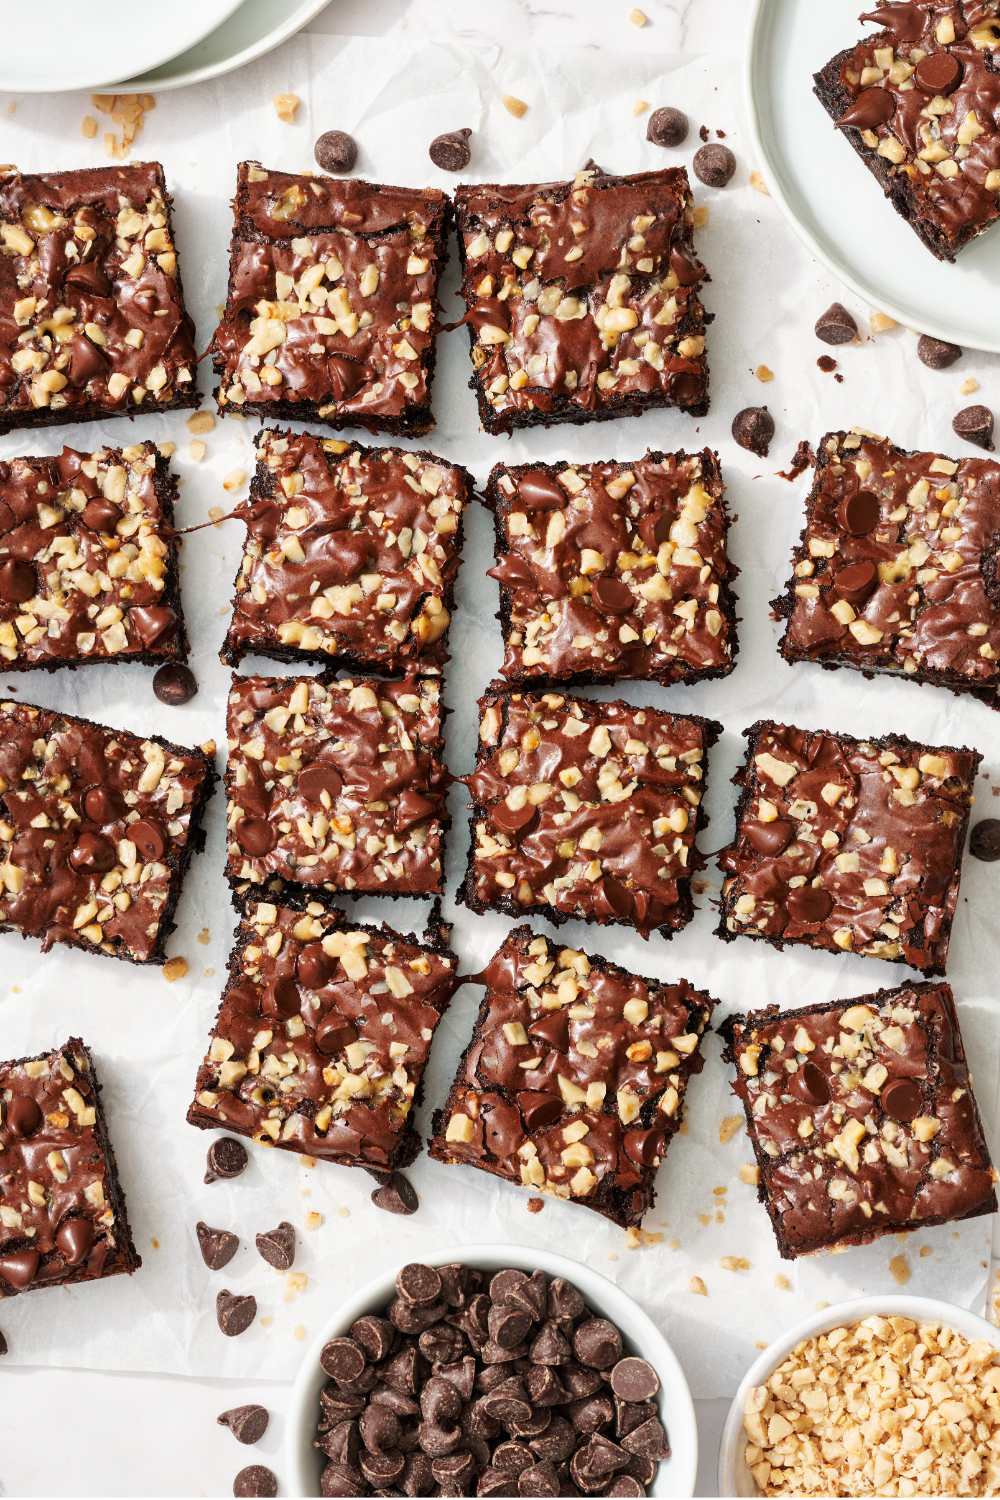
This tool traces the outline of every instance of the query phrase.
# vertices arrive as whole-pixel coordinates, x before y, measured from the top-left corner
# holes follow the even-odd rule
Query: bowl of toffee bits
[[[692,1496],[697,1469],[697,1429],[688,1385],[670,1346],[645,1312],[620,1288],[582,1263],[536,1248],[485,1244],[453,1247],[374,1279],[333,1314],[307,1353],[293,1389],[286,1429],[286,1472],[292,1496],[424,1495],[489,1496]]]

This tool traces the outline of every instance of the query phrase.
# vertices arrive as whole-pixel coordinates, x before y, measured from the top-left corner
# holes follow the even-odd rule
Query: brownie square
[[[473,478],[463,467],[442,462],[429,452],[373,448],[308,434],[265,430],[257,437],[257,470],[243,512],[249,532],[237,577],[232,619],[221,658],[235,667],[249,651],[287,662],[312,662],[390,674],[406,670],[413,662],[430,671],[448,661],[447,638],[463,536],[463,512],[473,493]]]
[[[228,710],[229,759],[225,775],[229,837],[227,874],[240,895],[263,883],[273,892],[289,881],[313,889],[369,895],[429,895],[441,893],[444,834],[450,823],[445,804],[448,776],[444,763],[439,680],[412,676],[392,683],[373,679],[269,678],[234,676]]]
[[[700,1042],[716,1002],[681,978],[674,985],[634,975],[601,956],[587,955],[554,943],[524,925],[514,929],[482,972],[465,980],[487,986],[471,1041],[462,1056],[445,1108],[435,1113],[430,1155],[449,1164],[465,1163],[536,1191],[581,1203],[624,1227],[637,1226],[653,1202],[655,1172],[681,1122],[688,1077],[701,1069]]]
[[[451,201],[440,190],[388,187],[363,181],[264,170],[257,162],[241,162],[238,168],[227,305],[212,342],[218,406],[270,419],[322,422],[332,428],[359,426],[395,435],[420,435],[431,429],[430,390],[435,360],[439,282],[446,260]]]
[[[343,912],[305,896],[274,902],[247,901],[229,964],[229,984],[216,1018],[209,1051],[198,1072],[195,1097],[186,1117],[191,1125],[243,1135],[261,1143],[385,1175],[412,1162],[422,1146],[411,1112],[421,1102],[422,1078],[433,1034],[454,992],[458,960],[437,929],[420,943],[389,928],[349,923]]]
[[[636,928],[645,939],[654,928],[667,940],[692,919],[691,877],[706,863],[695,847],[695,837],[707,820],[700,807],[706,787],[706,753],[722,732],[722,724],[699,717],[679,717],[621,702],[597,702],[554,694],[515,694],[493,688],[481,699],[476,771],[464,780],[472,796],[472,833],[467,874],[457,898],[478,914],[493,909],[515,916],[538,915],[557,925],[572,919]]]
[[[0,463],[0,659],[6,672],[117,661],[154,665],[188,658],[178,579],[177,543],[173,531],[177,487],[167,459],[148,441],[120,449],[102,448],[91,454],[64,448],[59,457],[23,457]]]
[[[196,407],[194,325],[185,311],[171,221],[171,203],[160,164],[151,161],[40,175],[22,173],[12,166],[0,170],[0,432]]]
[[[739,571],[728,561],[726,545],[730,522],[717,455],[707,448],[698,454],[650,452],[635,462],[539,465],[497,465],[490,475],[486,497],[495,517],[497,564],[490,574],[500,580],[500,618],[505,647],[502,676],[518,686],[550,681],[566,685],[654,679],[664,685],[721,678],[733,671],[737,645],[735,602],[729,583]]]
[[[737,1069],[734,1089],[745,1109],[747,1130],[759,1167],[758,1196],[770,1215],[781,1256],[788,1259],[837,1246],[866,1244],[886,1234],[996,1213],[993,1169],[974,1096],[952,994],[948,984],[917,983],[848,1000],[778,1012],[777,1007],[729,1017],[718,1027],[727,1044],[723,1057]]]
[[[817,661],[825,667],[852,667],[869,677],[880,672],[946,687],[958,694],[971,694],[997,709],[1000,678],[1000,580],[997,563],[997,540],[1000,535],[1000,464],[987,458],[950,459],[934,453],[902,451],[887,439],[857,431],[828,433],[820,444],[813,486],[807,503],[805,528],[793,555],[792,575],[774,611],[788,622],[780,650],[788,662]]]
[[[0,1065],[0,1299],[47,1286],[68,1285],[135,1271],[143,1264],[134,1246],[100,1096],[101,1090],[90,1054],[80,1038],[71,1038],[60,1049]]]
[[[474,374],[471,381],[485,430],[493,434],[562,421],[580,423],[641,414],[646,409],[677,407],[694,417],[707,414],[709,373],[705,353],[706,316],[698,289],[706,274],[693,249],[695,211],[684,167],[616,177],[589,163],[571,182],[539,185],[461,185],[456,192],[459,244]]]
[[[0,702],[0,931],[41,938],[43,953],[57,942],[137,963],[161,963],[184,876],[193,853],[203,847],[202,817],[216,777],[203,750],[180,748],[157,736],[141,737],[69,715],[21,703]]]
[[[1000,100],[1000,70],[997,65],[1000,29],[995,5],[969,0],[945,8],[935,0],[883,7],[864,18],[885,22],[885,28],[838,54],[814,77],[815,93],[879,183],[897,211],[936,258],[947,261],[998,219],[1000,188],[1000,130],[997,123]]]
[[[737,839],[718,855],[724,875],[718,935],[729,942],[739,936],[763,938],[779,949],[790,942],[832,952],[850,951],[909,965],[929,975],[943,974],[958,895],[961,863],[980,752],[963,747],[922,745],[897,734],[868,741],[761,720],[744,733],[749,741],[745,763],[733,782],[743,789],[736,810]]]

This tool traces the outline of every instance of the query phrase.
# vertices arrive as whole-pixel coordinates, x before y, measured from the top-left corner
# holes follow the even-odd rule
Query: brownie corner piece
[[[455,990],[458,959],[444,941],[417,940],[387,927],[350,923],[342,911],[310,893],[260,901],[254,893],[245,900],[229,968],[229,977],[186,1119],[202,1129],[224,1129],[266,1145],[366,1169],[380,1177],[409,1164],[421,1149],[411,1110],[421,1102],[423,1074],[433,1034]]]
[[[917,0],[913,4],[886,6],[868,18],[881,20],[885,27],[839,53],[814,77],[814,93],[874,176],[894,208],[938,260],[955,261],[956,253],[986,230],[1000,215],[1000,172],[996,168],[998,137],[996,110],[984,103],[999,97],[996,49],[1000,41],[994,6],[964,5],[944,14],[934,0]]]
[[[0,931],[41,938],[43,953],[56,942],[141,964],[162,962],[183,880],[193,853],[204,847],[201,819],[217,778],[205,750],[181,748],[157,736],[142,737],[70,715],[21,703],[0,702],[0,805],[4,842],[0,876]]]
[[[733,671],[738,650],[736,604],[731,584],[738,571],[727,555],[730,520],[718,455],[708,448],[696,453],[649,451],[638,460],[586,463],[495,465],[486,494],[495,522],[497,562],[492,574],[500,582],[500,618],[504,644],[503,677],[514,686],[551,682],[566,685],[653,679],[665,686],[722,678]]]
[[[420,436],[431,429],[430,389],[435,365],[439,283],[446,261],[452,201],[439,190],[390,187],[365,181],[278,172],[246,160],[238,165],[227,305],[212,341],[218,408],[256,414],[259,418],[318,422],[332,428],[359,426],[397,436]]]
[[[242,510],[248,533],[236,578],[232,617],[222,652],[223,661],[235,667],[248,651],[288,662],[317,662],[329,667],[391,675],[415,667],[434,672],[449,660],[447,643],[463,540],[464,512],[475,490],[470,472],[427,451],[369,447],[307,433],[265,429],[257,437],[257,465],[249,498]]]
[[[455,195],[473,373],[471,383],[487,433],[565,421],[579,423],[640,414],[646,409],[676,407],[695,417],[707,414],[709,373],[705,351],[706,316],[698,291],[706,273],[692,246],[696,216],[684,167],[616,177],[590,165],[568,182],[539,185],[461,185]]]
[[[736,1069],[735,1091],[742,1102],[759,1172],[758,1197],[767,1209],[783,1259],[836,1247],[869,1243],[884,1235],[996,1213],[995,1173],[975,1099],[950,986],[924,982],[850,999],[782,1011],[776,1007],[727,1018],[718,1028],[726,1044],[722,1057]]]
[[[625,1228],[637,1227],[653,1202],[655,1173],[681,1123],[689,1076],[700,1069],[699,1047],[716,1001],[682,979],[670,984],[634,975],[603,958],[562,947],[524,926],[514,928],[484,970],[472,980],[486,986],[472,1038],[461,1059],[445,1107],[435,1113],[429,1155],[447,1164],[465,1164],[538,1192],[583,1204]]]
[[[177,486],[168,458],[148,439],[117,449],[106,445],[91,454],[64,447],[59,457],[21,457],[0,463],[0,665],[8,672],[112,662],[151,666],[188,659],[179,583],[177,542],[173,527]]]
[[[807,661],[940,686],[1000,708],[1000,584],[997,577],[996,538],[1000,531],[1000,464],[987,457],[950,458],[932,452],[903,450],[885,438],[857,429],[827,433],[818,446],[817,463],[801,537],[792,554],[792,574],[774,611],[787,622],[779,650],[788,663]]]
[[[185,310],[171,220],[171,203],[160,164],[149,161],[43,174],[20,173],[14,166],[0,171],[0,207],[5,272],[0,281],[0,432],[124,416],[132,417],[198,406],[194,325]]]
[[[473,800],[469,860],[459,897],[474,913],[496,910],[515,917],[541,916],[557,925],[572,919],[631,927],[647,938],[652,929],[668,940],[692,919],[691,877],[705,865],[694,841],[707,820],[700,807],[707,785],[707,752],[723,731],[720,723],[695,716],[681,717],[619,701],[597,702],[551,693],[521,694],[494,687],[481,699],[476,771],[464,780]]]
[[[224,780],[229,804],[228,877],[238,894],[289,883],[313,890],[351,895],[436,896],[442,893],[442,857],[448,827],[440,678],[413,675],[394,681],[360,678],[294,677],[290,678],[234,677],[228,707],[229,758]]]
[[[61,1047],[32,1058],[0,1063],[0,1172],[3,1184],[4,1209],[0,1226],[0,1299],[47,1286],[83,1283],[118,1274],[131,1274],[143,1264],[132,1240],[125,1202],[100,1097],[101,1089],[89,1050],[79,1038],[72,1038]]]
[[[761,720],[746,731],[748,746],[744,767],[733,780],[742,788],[736,811],[736,839],[717,856],[724,875],[717,936],[729,942],[740,936],[764,939],[779,948],[789,942],[835,953],[852,951],[919,969],[927,976],[943,975],[958,897],[961,866],[980,752],[964,747],[922,745],[896,734],[868,741]]]

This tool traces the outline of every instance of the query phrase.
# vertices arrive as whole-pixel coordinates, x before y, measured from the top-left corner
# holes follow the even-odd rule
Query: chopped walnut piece
[[[516,118],[522,118],[527,111],[529,106],[523,101],[509,94],[500,94],[501,102],[507,111]]]
[[[167,960],[162,969],[163,977],[170,983],[186,976],[189,970],[188,964],[185,958],[178,956]]]
[[[279,120],[285,123],[293,123],[296,112],[301,102],[297,95],[289,93],[279,93],[273,96],[272,102]]]

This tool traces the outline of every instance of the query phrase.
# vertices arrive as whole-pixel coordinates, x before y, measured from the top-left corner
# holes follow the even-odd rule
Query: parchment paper
[[[358,173],[389,183],[453,185],[427,158],[427,143],[442,130],[473,127],[471,178],[528,182],[565,178],[593,156],[609,171],[645,170],[692,159],[701,125],[726,134],[740,167],[724,192],[695,187],[711,216],[697,243],[710,272],[712,413],[698,424],[677,413],[500,439],[479,433],[464,330],[441,338],[434,403],[439,426],[425,444],[470,466],[481,483],[495,461],[636,458],[648,448],[717,447],[738,521],[731,536],[742,619],[738,670],[725,682],[687,689],[633,683],[620,690],[630,701],[716,716],[727,730],[711,757],[705,849],[718,849],[730,834],[742,729],[766,713],[806,726],[873,735],[896,730],[934,743],[973,744],[987,754],[979,812],[996,811],[999,720],[984,706],[932,689],[781,663],[768,601],[783,582],[809,476],[793,486],[776,477],[800,439],[859,422],[906,445],[957,450],[950,424],[962,379],[978,376],[988,402],[996,361],[969,353],[951,372],[933,373],[916,362],[914,337],[903,328],[869,338],[866,309],[845,295],[802,250],[767,197],[750,187],[736,65],[723,59],[497,49],[301,36],[255,66],[210,85],[160,96],[137,145],[164,163],[175,207],[182,276],[203,349],[225,293],[231,196],[239,157],[292,171],[310,167],[314,137],[330,127],[350,130],[361,146]],[[217,1002],[234,920],[222,874],[224,806],[220,795],[210,809],[208,852],[192,864],[169,951],[188,959],[189,976],[169,985],[158,971],[57,949],[42,960],[37,942],[0,937],[0,1057],[32,1054],[81,1034],[95,1052],[142,1268],[135,1278],[25,1294],[0,1306],[11,1366],[21,1363],[281,1379],[295,1374],[305,1346],[345,1293],[379,1271],[449,1244],[491,1239],[567,1250],[617,1281],[654,1316],[675,1346],[696,1397],[731,1393],[758,1348],[817,1304],[896,1287],[889,1261],[903,1256],[909,1288],[983,1310],[989,1274],[991,1220],[933,1229],[838,1256],[781,1263],[765,1213],[737,1172],[751,1156],[743,1131],[720,1145],[721,1120],[738,1112],[712,1036],[704,1072],[690,1086],[687,1132],[673,1143],[645,1229],[663,1240],[628,1251],[623,1232],[580,1207],[549,1200],[537,1217],[526,1212],[527,1195],[472,1170],[419,1160],[410,1174],[423,1202],[413,1219],[392,1218],[372,1208],[368,1175],[253,1147],[251,1167],[237,1182],[201,1185],[208,1137],[183,1121]],[[244,529],[230,522],[184,542],[182,585],[200,694],[182,710],[158,704],[145,669],[105,667],[0,679],[4,693],[186,744],[223,739],[227,672],[217,660]],[[669,945],[577,923],[559,929],[565,940],[652,976],[686,976],[730,1008],[829,1000],[907,981],[908,970],[861,957],[776,953],[762,943],[721,944],[712,934],[718,873],[709,866],[693,923]],[[458,775],[473,768],[477,698],[501,663],[489,518],[472,507],[447,679],[449,765]],[[999,947],[995,868],[967,860],[949,967],[984,1118],[992,1131],[998,1066],[994,984]],[[200,466],[188,457],[189,436],[181,415],[4,437],[0,457],[149,436],[177,443],[181,525],[245,495],[222,490],[224,475],[252,468],[253,423],[219,425]],[[100,145],[79,136],[87,99],[60,96],[0,102],[0,156],[29,170],[103,162]],[[461,989],[433,1047],[420,1122],[425,1131],[470,1032],[481,990]],[[257,1256],[253,1234],[315,1210],[322,1227],[301,1233],[295,1268],[309,1278],[300,1294]],[[843,384],[817,370],[813,320],[835,298],[846,300],[862,326],[863,344],[836,351]],[[479,968],[512,924],[459,909],[444,903],[466,972]],[[636,99],[685,108],[693,124],[686,146],[670,153],[648,144]],[[732,443],[729,424],[740,407],[767,402],[778,424],[769,460],[761,462]],[[256,1295],[262,1316],[241,1338],[224,1339],[213,1314],[220,1286]],[[240,1233],[239,1255],[221,1274],[205,1269],[193,1236],[196,1219]],[[420,930],[425,906],[367,899],[355,914]],[[464,795],[456,788],[447,885],[455,890],[467,846]],[[285,90],[303,100],[293,127],[278,122],[270,98]],[[503,91],[529,102],[520,121],[499,103]],[[446,282],[446,314],[458,315],[454,261]],[[749,1271],[720,1269],[722,1256],[746,1257]],[[766,386],[752,372],[763,363],[775,373]],[[703,1278],[708,1296],[689,1291],[692,1276]]]

